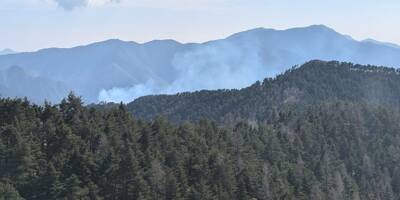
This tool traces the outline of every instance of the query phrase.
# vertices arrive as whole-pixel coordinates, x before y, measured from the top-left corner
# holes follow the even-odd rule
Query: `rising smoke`
[[[267,71],[260,60],[259,49],[256,44],[248,45],[239,47],[238,45],[225,41],[222,41],[212,44],[200,46],[190,51],[176,54],[172,62],[174,70],[178,72],[177,77],[171,84],[161,84],[151,80],[144,83],[135,85],[129,88],[115,88],[108,90],[102,90],[99,95],[99,101],[114,102],[129,102],[141,96],[153,94],[172,94],[185,91],[194,91],[206,89],[209,90],[225,88],[223,89],[241,88],[248,86],[258,80],[266,77]]]

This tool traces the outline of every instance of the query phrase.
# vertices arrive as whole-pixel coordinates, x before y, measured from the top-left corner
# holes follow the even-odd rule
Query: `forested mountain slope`
[[[84,106],[81,99],[71,94],[59,104],[38,106],[22,99],[0,99],[0,199],[167,199],[212,200],[216,199],[303,200],[400,200],[400,152],[399,71],[390,68],[354,65],[349,63],[311,61],[300,67],[296,67],[277,77],[241,90],[206,91],[168,96],[156,96],[144,97],[129,105],[115,105],[88,107]],[[129,109],[136,109],[142,103],[141,113],[150,112],[146,116],[138,112],[133,116]],[[159,112],[168,118],[155,117]]]
[[[385,200],[400,199],[400,113],[391,109],[371,103],[322,102],[302,107],[303,111],[294,110],[280,111],[266,123],[238,123],[232,128],[218,128],[217,124],[204,120],[194,124],[186,123],[174,125],[161,118],[148,122],[133,118],[123,105],[101,111],[84,107],[80,99],[70,95],[66,100],[55,106],[47,105],[40,107],[21,100],[0,99],[0,199],[152,199],[229,200],[233,199],[244,200],[254,199],[267,200],[273,199],[302,200],[341,200],[345,199],[358,200]]]
[[[179,122],[187,120],[194,121],[204,118],[212,119],[220,122],[227,121],[236,121],[241,119],[266,121],[274,115],[277,110],[292,109],[303,109],[304,105],[335,101],[358,102],[376,105],[389,106],[396,110],[400,105],[400,72],[392,68],[356,65],[349,63],[338,62],[310,61],[301,66],[294,67],[273,79],[269,78],[262,82],[258,82],[249,87],[239,90],[225,90],[189,92],[172,95],[159,95],[142,97],[128,104],[128,108],[137,118],[152,119],[158,115],[163,116],[175,122]]]

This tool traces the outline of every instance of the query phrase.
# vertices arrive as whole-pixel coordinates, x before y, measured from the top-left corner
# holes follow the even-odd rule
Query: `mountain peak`
[[[17,52],[11,49],[7,48],[3,50],[0,50],[0,55],[5,55],[17,53]]]
[[[332,28],[329,27],[325,25],[319,24],[321,25],[313,25],[302,27],[300,27],[290,28],[282,31],[295,31],[310,32],[320,34],[329,34],[342,35]]]
[[[180,45],[181,43],[175,40],[171,39],[156,39],[158,40],[153,40],[143,43],[143,45],[153,45],[163,43],[167,44]]]
[[[278,29],[266,28],[260,27],[241,32],[232,35],[227,38],[233,38],[242,36],[247,35],[255,36],[259,36],[271,33],[281,32],[285,32],[292,33],[296,35],[300,34],[298,33],[305,34],[320,34],[331,35],[344,36],[349,39],[353,39],[349,36],[345,35],[343,35],[339,33],[333,29],[325,25],[320,24],[318,25],[312,25],[304,27],[298,27],[286,29]]]
[[[383,45],[388,46],[394,48],[399,48],[400,50],[400,45],[388,42],[383,42],[369,38],[361,41],[362,42],[371,43],[379,45]]]
[[[331,31],[335,31],[335,30],[325,25],[321,24],[314,24],[316,25],[311,25],[303,28],[308,29],[313,29],[320,30]]]
[[[130,44],[128,43],[134,44],[138,44],[138,43],[131,41],[126,41],[118,39],[110,39],[106,40],[98,42],[91,44],[89,44],[89,46],[94,45],[117,45]]]

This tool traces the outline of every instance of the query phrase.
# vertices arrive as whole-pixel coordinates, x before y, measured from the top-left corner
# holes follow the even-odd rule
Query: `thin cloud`
[[[119,0],[54,0],[55,3],[57,3],[57,5],[65,10],[70,11],[78,7],[95,6],[99,6],[104,5],[110,3],[117,3],[121,1]]]

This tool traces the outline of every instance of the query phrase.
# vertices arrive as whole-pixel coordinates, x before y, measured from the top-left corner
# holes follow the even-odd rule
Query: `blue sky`
[[[263,27],[281,29],[318,24],[324,24],[333,28],[339,32],[350,35],[356,39],[374,38],[378,40],[400,44],[400,1],[396,0],[246,0],[0,0],[0,49],[11,48],[20,51],[31,51],[43,48],[54,47],[70,47],[113,38],[131,41],[144,42],[154,39],[173,39],[183,42],[201,42],[225,37],[233,33],[257,27]]]

